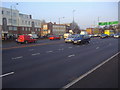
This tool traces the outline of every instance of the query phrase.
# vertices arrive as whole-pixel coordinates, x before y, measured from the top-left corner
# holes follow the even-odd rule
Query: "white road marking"
[[[104,61],[100,64],[98,65],[94,68],[90,70],[76,79],[72,81],[72,82],[68,84],[61,88],[65,89],[68,88],[73,85],[77,82],[79,81],[94,71],[109,61],[120,53],[119,51],[118,53],[117,53],[111,57]]]
[[[73,47],[69,47],[67,48],[71,48]]]
[[[35,53],[33,54],[31,55],[33,56],[41,54],[39,53]]]
[[[96,49],[99,49],[99,47],[96,47]]]
[[[52,51],[47,51],[47,53],[50,53],[54,51]]]
[[[72,57],[76,55],[73,54],[71,55],[67,56],[69,57]]]
[[[57,49],[60,50],[65,50],[63,48],[61,49]]]
[[[5,73],[7,74],[0,75],[0,79],[1,78],[8,75],[14,74],[14,72],[9,72],[11,73]]]
[[[29,49],[29,51],[33,51],[35,49]]]
[[[24,57],[22,56],[18,56],[20,57],[11,58],[14,59],[19,59]]]
[[[79,47],[81,46],[77,46],[75,47]]]

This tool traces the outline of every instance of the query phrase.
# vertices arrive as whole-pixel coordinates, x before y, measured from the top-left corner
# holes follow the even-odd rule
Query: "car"
[[[75,36],[76,35],[70,35],[69,37],[65,39],[65,43],[72,42],[73,42],[73,40]]]
[[[109,38],[110,37],[114,37],[115,34],[110,34]]]
[[[106,34],[102,34],[101,33],[100,38],[104,39],[102,38],[107,38],[109,36]]]
[[[31,36],[29,35],[19,35],[17,39],[16,40],[17,43],[27,43],[25,44],[29,43],[34,42],[34,43],[38,41]]]
[[[93,37],[99,37],[99,34],[94,34]]]
[[[65,39],[72,35],[71,33],[64,33],[63,38]]]
[[[49,40],[56,40],[56,39],[60,40],[60,36],[58,35],[50,35],[49,38]]]
[[[120,38],[120,33],[118,33],[114,35],[114,38]]]
[[[73,40],[73,44],[82,44],[89,43],[90,42],[90,38],[89,35],[76,35],[74,39]]]
[[[89,34],[89,38],[90,36],[91,38],[95,36],[93,34]]]

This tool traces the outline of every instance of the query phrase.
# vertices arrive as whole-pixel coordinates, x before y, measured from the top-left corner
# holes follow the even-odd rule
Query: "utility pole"
[[[73,23],[72,28],[74,32],[74,14],[75,10],[73,10]]]
[[[60,30],[60,20],[61,18],[65,18],[66,17],[62,17],[60,18],[59,16],[59,32]]]

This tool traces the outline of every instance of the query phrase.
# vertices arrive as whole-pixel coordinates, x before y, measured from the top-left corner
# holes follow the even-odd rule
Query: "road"
[[[3,73],[1,76],[3,81],[3,88],[61,88],[63,87],[77,78],[106,60],[118,52],[118,39],[110,38],[102,39],[96,38],[92,38],[90,44],[78,45],[74,45],[70,43],[66,43],[62,40],[48,41],[50,40],[37,41],[39,42],[34,45],[35,44],[29,44],[25,47],[20,47],[25,45],[13,45],[15,44],[8,45],[8,49],[3,49],[2,54],[3,63],[2,61],[3,69],[2,67]],[[7,44],[5,47],[3,44],[3,48],[7,48]],[[18,47],[16,48],[11,48],[13,47]],[[29,46],[29,45],[33,45],[34,46]]]

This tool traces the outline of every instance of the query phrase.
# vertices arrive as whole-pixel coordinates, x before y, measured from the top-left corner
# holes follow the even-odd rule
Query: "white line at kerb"
[[[95,68],[92,69],[87,72],[76,79],[72,81],[72,82],[68,84],[61,88],[65,89],[68,88],[74,84],[79,81],[83,78],[85,77],[97,69],[109,61],[120,53],[119,51],[118,53],[117,53],[103,62],[95,67]]]
[[[0,75],[0,79],[1,78],[5,76],[9,76],[8,75],[14,74],[14,72],[9,72],[11,73],[5,73],[7,74]]]

